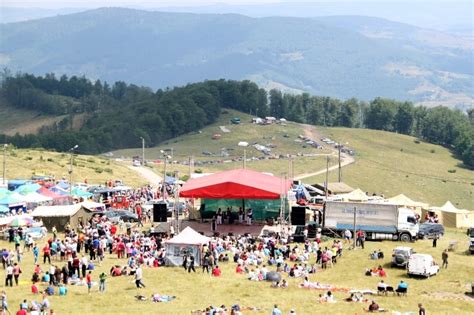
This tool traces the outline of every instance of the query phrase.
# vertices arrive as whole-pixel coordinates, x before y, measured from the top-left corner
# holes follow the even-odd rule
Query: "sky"
[[[285,2],[356,2],[353,0],[284,0],[173,0],[100,0],[23,0],[1,0],[1,6],[8,7],[21,7],[58,9],[61,8],[83,8],[100,7],[123,6],[128,6],[150,8],[166,7],[173,6],[197,6],[215,4],[219,4],[219,3],[232,5],[247,4],[263,4]],[[359,0],[359,2],[406,2],[410,0]],[[422,2],[433,1],[431,0],[412,0],[410,1]]]

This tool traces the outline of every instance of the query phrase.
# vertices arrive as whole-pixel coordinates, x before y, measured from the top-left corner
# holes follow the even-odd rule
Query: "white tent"
[[[195,265],[199,266],[201,262],[201,252],[203,245],[208,244],[211,239],[197,232],[190,227],[186,227],[183,231],[171,239],[165,242],[166,252],[166,265],[178,266],[182,265],[183,257],[185,254],[194,256],[195,261]]]
[[[35,209],[31,214],[31,216],[36,217],[44,217],[42,216],[53,217],[72,216],[78,212],[81,208],[81,204],[73,204],[73,205],[51,206],[40,206]]]
[[[340,195],[339,196],[343,198],[344,201],[362,202],[367,201],[369,200],[368,196],[362,190],[358,188],[353,191],[349,193]]]
[[[91,211],[105,211],[105,204],[101,203],[99,203],[91,201],[85,201],[81,203],[80,203],[83,207]]]
[[[447,227],[462,228],[469,228],[474,226],[474,211],[470,211],[465,209],[459,209],[454,206],[449,200],[443,206],[439,207],[433,207],[429,210],[438,214],[440,221],[443,225]]]
[[[36,192],[31,192],[24,196],[22,200],[25,202],[30,203],[39,203],[51,201],[53,200],[53,198],[40,194]]]

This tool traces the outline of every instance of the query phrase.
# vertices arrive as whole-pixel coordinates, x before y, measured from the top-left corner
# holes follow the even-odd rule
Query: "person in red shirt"
[[[90,294],[90,292],[92,285],[92,279],[91,272],[93,271],[89,271],[89,272],[86,277],[86,282],[88,289],[88,294]]]
[[[218,265],[216,265],[214,269],[212,271],[212,275],[216,277],[220,277],[221,275],[221,271]]]
[[[239,263],[236,268],[236,273],[243,274],[244,272],[244,271],[241,265]]]
[[[113,224],[110,229],[111,234],[114,235],[116,234],[117,230],[117,229],[116,225]]]
[[[17,315],[26,315],[28,314],[26,310],[25,309],[21,309],[17,311],[16,314]]]
[[[43,262],[45,265],[47,259],[48,261],[48,263],[51,264],[50,249],[49,243],[48,243],[43,247],[42,252],[43,250]]]

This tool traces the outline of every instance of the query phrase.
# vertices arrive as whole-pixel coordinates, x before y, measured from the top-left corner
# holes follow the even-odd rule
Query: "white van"
[[[431,255],[425,254],[413,254],[409,257],[408,266],[408,275],[410,276],[415,275],[429,277],[435,275],[439,272],[439,267]]]

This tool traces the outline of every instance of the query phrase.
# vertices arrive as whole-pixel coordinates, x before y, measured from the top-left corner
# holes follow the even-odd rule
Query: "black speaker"
[[[316,238],[317,230],[317,225],[315,224],[309,224],[308,227],[308,237],[309,239],[313,239]]]
[[[291,225],[297,225],[304,226],[306,222],[305,223],[306,208],[304,207],[292,207],[291,214]]]
[[[159,203],[157,204],[153,204],[153,222],[167,222],[167,205],[163,203]]]
[[[305,238],[304,235],[294,235],[293,237],[293,241],[297,243],[303,243],[305,242]]]

